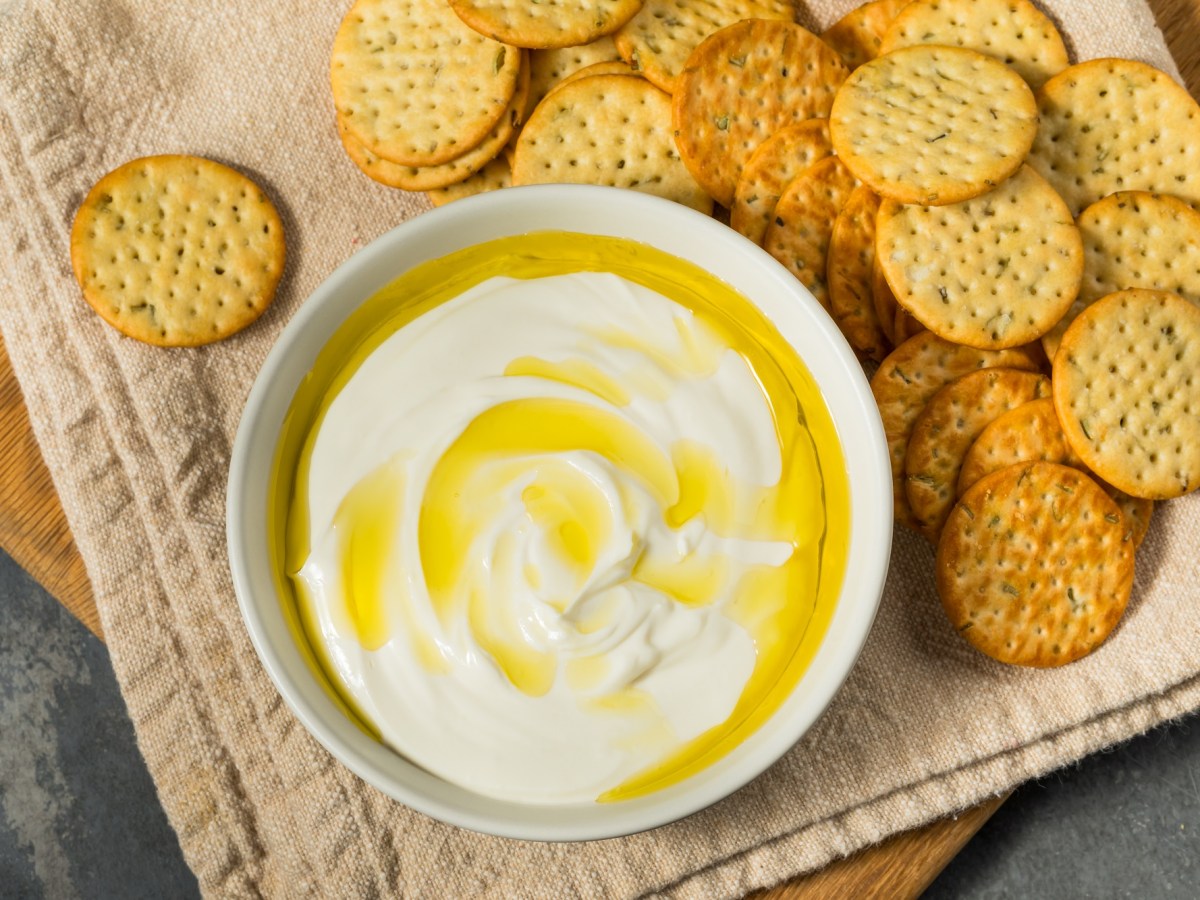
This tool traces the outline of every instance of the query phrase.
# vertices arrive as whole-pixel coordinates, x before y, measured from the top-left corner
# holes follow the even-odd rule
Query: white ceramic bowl
[[[892,499],[889,463],[881,424],[862,369],[833,322],[805,288],[768,254],[724,225],[680,205],[640,193],[609,188],[555,185],[504,190],[453,203],[404,223],[355,254],[321,284],[286,327],[265,362],[246,404],[233,452],[227,498],[228,545],[234,584],[246,626],[266,670],[301,723],[337,758],[373,786],[409,806],[445,822],[501,836],[545,840],[598,839],[636,832],[682,818],[727,796],[764,771],[800,739],[830,703],[857,658],[873,622],[885,578],[891,543]],[[295,391],[330,335],[360,303],[412,266],[480,242],[543,229],[616,236],[643,242],[703,267],[755,302],[799,353],[822,390],[843,446],[851,491],[851,540],[844,585],[827,633],[811,666],[777,712],[738,748],[693,777],[645,797],[615,803],[555,806],[525,805],[483,797],[439,779],[363,733],[340,712],[306,666],[286,625],[268,561],[267,490],[279,429]]]

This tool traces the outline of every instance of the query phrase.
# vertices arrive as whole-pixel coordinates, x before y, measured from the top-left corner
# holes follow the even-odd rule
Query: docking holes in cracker
[[[877,254],[897,301],[931,331],[956,342],[987,349],[1018,346],[1038,339],[1058,322],[1076,298],[1083,273],[1084,256],[1081,237],[1067,207],[1052,187],[1029,166],[1023,166],[1014,176],[986,195],[947,206],[923,206],[884,201],[878,217]]]
[[[1055,357],[1053,374],[1055,406],[1068,442],[1088,467],[1111,485],[1135,497],[1166,500],[1200,488],[1200,308],[1177,295],[1164,291],[1126,290],[1107,296],[1088,307],[1069,327]]]
[[[920,45],[899,50],[866,63],[854,71],[838,91],[830,115],[831,137],[835,151],[856,176],[882,196],[906,203],[941,205],[956,203],[986,193],[1018,170],[1033,142],[1039,124],[1033,93],[1019,75],[1002,63],[974,51],[958,48]]]
[[[285,251],[282,223],[273,205],[259,187],[237,171],[206,159],[187,156],[154,156],[131,161],[104,176],[90,191],[77,213],[71,233],[70,251],[73,270],[87,301],[112,327],[141,341],[162,346],[194,346],[218,340],[239,331],[258,318],[271,302],[284,265]]]
[[[911,338],[896,348],[881,364],[871,380],[871,388],[882,418],[892,466],[895,517],[899,521],[916,529],[917,523],[907,500],[905,456],[916,420],[928,402],[940,388],[957,378],[975,370],[998,366],[1036,372],[1044,360],[1039,347],[1027,347],[996,351],[981,350],[952,343],[926,331]]]
[[[1011,466],[987,476],[970,488],[953,509],[939,543],[936,566],[938,592],[953,628],[980,651],[1001,662],[1036,667],[1059,666],[1089,654],[1106,639],[1123,615],[1132,589],[1135,555],[1118,506],[1091,478],[1078,470],[1051,463],[1038,462]]]

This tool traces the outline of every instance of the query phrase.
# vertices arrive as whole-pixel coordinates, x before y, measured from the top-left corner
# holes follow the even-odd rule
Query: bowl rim
[[[260,661],[285,702],[311,735],[352,772],[397,801],[441,821],[496,836],[530,840],[569,841],[611,838],[644,831],[687,817],[731,795],[772,766],[805,735],[833,700],[862,652],[878,610],[889,563],[892,534],[891,471],[883,427],[862,367],[832,319],[791,273],[757,245],[712,218],[672,202],[635,191],[583,185],[542,185],[502,190],[465,199],[408,219],[376,238],[340,264],[305,299],[270,348],[246,400],[232,450],[226,498],[227,545],[232,580],[241,615]],[[826,635],[790,697],[734,751],[688,779],[640,798],[605,804],[533,805],[494,800],[440,780],[359,730],[333,704],[310,672],[298,675],[299,652],[289,633],[280,634],[280,598],[265,577],[271,567],[254,553],[265,549],[267,481],[281,423],[301,378],[336,326],[380,287],[431,256],[422,254],[425,243],[446,244],[437,256],[498,237],[548,230],[609,234],[639,241],[696,264],[735,287],[783,331],[772,310],[714,269],[736,273],[736,263],[749,265],[778,295],[795,301],[830,371],[819,374],[801,353],[821,391],[841,440],[851,495],[850,543],[846,574]],[[837,376],[856,402],[834,406],[826,381]],[[864,440],[861,466],[852,466],[847,430]],[[723,249],[719,260],[691,248],[714,244]],[[513,226],[522,216],[546,223],[534,228]],[[792,708],[803,687],[807,691],[798,711]],[[375,287],[347,287],[357,280]],[[301,352],[304,340],[317,343]]]

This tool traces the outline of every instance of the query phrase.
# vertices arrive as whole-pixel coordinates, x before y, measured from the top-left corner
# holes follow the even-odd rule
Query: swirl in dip
[[[631,798],[676,782],[718,760],[767,719],[798,682],[823,637],[842,582],[849,534],[849,501],[844,459],[825,404],[796,352],[750,302],[701,269],[643,245],[615,238],[550,232],[492,241],[412,269],[359,308],[331,339],[292,404],[278,450],[272,492],[277,564],[296,634],[319,675],[357,722],[417,765],[479,794],[528,803],[573,803]]]

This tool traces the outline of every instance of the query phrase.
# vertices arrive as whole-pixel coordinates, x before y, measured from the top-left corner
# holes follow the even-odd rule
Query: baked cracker
[[[939,543],[936,565],[938,594],[953,627],[977,649],[1000,662],[1037,667],[1060,666],[1091,653],[1108,637],[1124,613],[1131,592],[1134,572],[1134,548],[1125,531],[1121,512],[1114,502],[1086,473],[1053,463],[1035,462],[1006,467],[974,484],[954,507]]]

